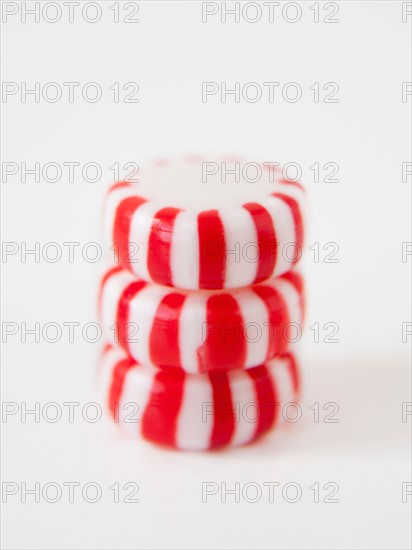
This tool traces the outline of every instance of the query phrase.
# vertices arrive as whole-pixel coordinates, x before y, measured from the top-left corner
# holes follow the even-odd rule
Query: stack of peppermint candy
[[[193,157],[174,161],[160,161],[139,172],[139,180],[117,182],[109,189],[106,199],[104,218],[105,241],[115,255],[100,281],[99,314],[107,341],[99,367],[99,379],[109,411],[125,432],[156,443],[183,450],[203,450],[249,443],[273,427],[283,423],[282,406],[297,400],[299,392],[299,369],[288,335],[290,327],[303,325],[304,295],[302,278],[296,265],[302,250],[305,193],[300,184],[284,179],[280,169],[269,163],[251,164],[257,177],[243,177],[239,160],[233,174],[226,174],[229,162],[213,163]]]

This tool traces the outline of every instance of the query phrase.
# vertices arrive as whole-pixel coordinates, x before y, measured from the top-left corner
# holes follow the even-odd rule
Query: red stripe
[[[115,182],[109,189],[108,192],[109,193],[119,188],[131,187],[131,182],[125,181]]]
[[[150,440],[166,445],[177,446],[176,436],[177,422],[183,396],[185,375],[183,371],[177,369],[172,375],[164,371],[159,371],[154,378],[149,400],[144,412],[142,419],[142,432],[143,436]]]
[[[269,320],[269,324],[268,328],[269,332],[269,341],[266,360],[272,359],[276,355],[284,353],[287,347],[288,343],[286,339],[283,335],[283,329],[289,322],[289,314],[287,304],[279,291],[272,287],[263,285],[260,285],[252,288],[253,292],[259,296],[263,301],[267,309]]]
[[[257,283],[266,279],[272,275],[276,261],[277,255],[277,251],[276,234],[271,215],[263,206],[257,203],[247,203],[242,206],[250,213],[257,232],[259,253],[258,258],[258,267],[254,283]]]
[[[258,409],[258,415],[256,421],[257,423],[253,439],[257,437],[273,426],[279,414],[280,405],[277,401],[278,398],[276,388],[273,383],[266,367],[262,365],[245,371],[253,381],[256,394]]]
[[[130,237],[130,227],[134,213],[140,206],[146,202],[146,199],[137,196],[133,196],[122,200],[117,207],[114,218],[113,237],[113,241],[119,256],[118,261],[123,264],[130,265],[130,253],[129,249]],[[138,245],[137,241],[132,241],[132,244]]]
[[[303,225],[303,221],[298,202],[293,198],[287,195],[280,193],[273,193],[273,196],[282,200],[287,204],[291,212],[294,221],[295,231],[295,240],[297,251],[295,258],[292,262],[293,265],[299,260],[302,253],[303,241],[304,234]]]
[[[115,366],[113,370],[111,386],[109,392],[109,407],[115,420],[118,421],[119,408],[119,404],[121,395],[123,388],[126,375],[129,369],[136,365],[136,363],[132,358],[128,357],[127,358],[120,360]]]
[[[281,275],[281,278],[288,280],[295,288],[296,290],[299,294],[303,294],[304,290],[303,282],[303,278],[301,274],[295,271],[290,271]]]
[[[237,300],[229,294],[217,294],[208,298],[207,302],[206,317],[206,323],[203,327],[203,343],[197,351],[199,367],[200,372],[206,372],[212,369],[223,369],[244,368],[246,356],[246,341],[243,329],[244,320],[241,313]]]
[[[298,182],[296,181],[284,179],[280,179],[279,182],[279,183],[288,185],[292,185],[296,187],[297,187],[303,191],[305,191],[304,187]]]
[[[171,270],[171,249],[174,223],[177,216],[182,210],[168,207],[160,210],[154,216],[150,233],[148,245],[148,270],[152,280],[159,284],[172,286],[173,282]]]
[[[199,249],[200,260],[199,273],[199,288],[216,289],[220,289],[224,287],[225,273],[225,264],[226,246],[224,232],[224,227],[217,210],[202,211],[198,216],[198,227]]]
[[[181,312],[186,296],[182,294],[174,293],[170,293],[163,298],[158,307],[151,330],[149,342],[149,347],[151,359],[154,364],[161,367],[177,367],[181,368],[181,364],[179,340],[179,320]]]
[[[103,289],[107,281],[114,275],[119,272],[123,269],[121,266],[117,266],[109,269],[103,276],[101,280],[99,289],[98,298],[98,307],[99,317],[101,318],[102,297]]]
[[[105,343],[101,353],[101,359],[112,349],[112,345],[109,343]]]
[[[129,319],[130,302],[146,284],[144,281],[134,281],[124,289],[120,296],[117,308],[117,335],[117,341],[124,350],[129,354],[129,349],[130,337],[134,338],[138,337],[138,333],[139,327],[134,325]]]
[[[232,400],[231,392],[227,373],[223,371],[209,371],[209,378],[212,385],[214,408],[214,421],[212,433],[210,437],[210,448],[215,448],[229,443],[233,436],[235,428],[236,414]]]
[[[305,294],[303,278],[300,274],[294,271],[289,271],[289,272],[282,274],[281,277],[291,283],[294,287],[299,295],[299,299],[301,311],[301,316],[302,322],[304,319],[306,306],[305,301]]]
[[[101,288],[103,288],[107,281],[115,274],[123,270],[122,266],[114,266],[116,267],[112,267],[107,271],[106,271],[101,280]]]

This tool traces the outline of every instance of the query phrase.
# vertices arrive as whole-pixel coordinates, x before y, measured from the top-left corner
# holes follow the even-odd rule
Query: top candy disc
[[[196,158],[158,162],[139,172],[139,181],[124,181],[116,183],[109,189],[105,211],[105,225],[115,260],[144,280],[181,289],[230,289],[254,284],[289,271],[300,258],[303,244],[303,205],[305,194],[301,184],[283,179],[281,170],[269,164],[230,162],[214,163]]]

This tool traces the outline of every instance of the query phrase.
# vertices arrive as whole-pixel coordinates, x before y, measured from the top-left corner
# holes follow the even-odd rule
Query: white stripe
[[[148,369],[139,365],[127,371],[124,382],[123,388],[119,400],[119,424],[122,431],[129,436],[136,436],[141,430],[142,420],[144,412],[150,397],[153,380],[156,370]]]
[[[273,185],[272,193],[281,193],[294,199],[299,203],[299,205],[304,204],[307,199],[305,191],[299,187],[295,185],[286,183],[279,183],[276,179]]]
[[[197,225],[197,221],[198,213],[189,211],[183,211],[178,214],[174,222],[171,246],[171,255],[170,259],[172,278],[172,282],[175,287],[181,288],[194,289],[198,288],[199,274],[199,249]]]
[[[98,394],[103,405],[102,408],[108,413],[108,401],[109,393],[112,381],[113,369],[114,365],[119,361],[124,358],[124,355],[120,349],[116,348],[111,348],[102,355],[98,363],[97,382]]]
[[[290,270],[293,266],[292,261],[296,252],[296,246],[289,243],[295,243],[295,231],[294,220],[289,206],[281,199],[274,197],[267,202],[266,207],[272,218],[276,237],[276,242],[278,243],[276,264],[272,276],[276,276]]]
[[[288,187],[287,193],[285,193],[283,185],[283,193],[286,194],[295,199],[299,207],[299,209],[302,219],[303,225],[305,228],[306,216],[305,216],[308,204],[308,197],[305,191],[293,185]]]
[[[179,345],[182,368],[187,372],[196,373],[199,371],[199,358],[198,351],[205,342],[206,318],[206,306],[208,294],[200,292],[188,294],[181,311],[179,322]]]
[[[209,448],[211,435],[213,428],[213,395],[212,386],[208,377],[204,375],[198,376],[189,375],[185,378],[182,402],[178,416],[176,436],[177,447],[181,449],[192,450],[204,450]]]
[[[236,411],[235,426],[235,430],[232,438],[230,442],[231,446],[241,445],[250,441],[256,432],[258,419],[257,396],[253,380],[245,372],[239,371],[228,371],[228,378],[231,391],[232,404]]]
[[[129,321],[135,323],[138,330],[130,340],[135,340],[129,342],[129,348],[131,356],[139,362],[146,366],[151,364],[149,349],[150,335],[158,306],[163,297],[168,293],[168,289],[159,285],[148,285],[141,289],[137,294],[129,303]]]
[[[269,318],[267,309],[263,301],[251,290],[246,289],[234,294],[234,297],[237,301],[242,315],[243,321],[242,331],[246,341],[246,349],[247,351],[245,363],[245,369],[263,364],[266,360],[269,342]]]
[[[232,288],[250,285],[255,279],[258,267],[257,250],[257,232],[251,216],[247,210],[240,206],[240,207],[228,209],[219,209],[219,215],[224,227],[226,250],[221,252],[225,255],[226,265],[225,263],[226,271],[225,275],[224,288]]]
[[[114,325],[117,321],[117,311],[121,294],[125,288],[135,280],[132,274],[126,271],[119,271],[110,277],[103,286],[100,305],[101,317],[100,321],[102,325],[102,331],[109,344],[117,343],[117,333]]]
[[[288,314],[290,323],[297,323],[302,329],[302,315],[300,297],[298,292],[294,285],[287,280],[281,278],[277,278],[273,281],[274,283],[272,287],[278,290],[285,301],[287,306]]]
[[[297,250],[295,245],[286,246],[290,243],[296,243],[296,229],[292,213],[289,206],[281,199],[274,197],[270,200],[272,205],[274,201],[282,202],[284,206],[279,209],[279,213],[273,219],[275,226],[277,241],[281,245],[278,252],[277,263],[273,275],[276,276],[289,270],[294,266],[288,257],[293,259],[297,252],[299,259],[304,250]],[[293,185],[283,184],[277,184],[274,192],[281,193],[294,199],[297,203],[302,220],[304,230],[306,226],[305,220],[305,216],[307,197],[305,192],[301,189]],[[288,215],[283,212],[287,211]],[[277,264],[280,260],[281,264]]]
[[[294,405],[288,405],[296,401],[296,396],[293,387],[293,382],[289,367],[289,358],[274,359],[268,366],[268,369],[273,380],[277,393],[277,400],[280,404],[279,414],[277,422],[279,425],[288,423],[286,415],[288,415],[293,420],[298,411]]]
[[[161,208],[158,203],[152,202],[146,202],[137,209],[132,219],[130,226],[129,240],[130,246],[129,250],[130,256],[130,266],[133,272],[144,280],[148,281],[152,280],[148,271],[148,246],[149,238],[154,216]]]

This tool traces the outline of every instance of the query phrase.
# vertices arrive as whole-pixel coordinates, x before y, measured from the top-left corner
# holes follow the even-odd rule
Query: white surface
[[[302,3],[302,20],[292,25],[279,18],[273,23],[220,23],[219,17],[201,23],[201,3],[140,3],[139,24],[115,24],[106,3],[100,23],[21,23],[17,16],[3,26],[3,82],[99,82],[104,92],[101,102],[21,103],[16,95],[3,105],[3,163],[100,162],[104,173],[98,183],[86,182],[78,171],[72,184],[66,174],[56,183],[20,181],[20,173],[3,183],[3,241],[23,242],[60,243],[64,255],[58,263],[22,261],[19,252],[3,263],[2,321],[21,323],[77,322],[83,325],[95,320],[96,265],[83,260],[81,249],[85,243],[98,240],[103,191],[113,178],[112,163],[135,162],[140,165],[155,158],[189,154],[242,154],[257,160],[301,163],[311,203],[310,243],[319,243],[322,258],[325,242],[339,245],[338,263],[313,262],[313,250],[306,250],[309,307],[307,327],[319,322],[321,341],[330,330],[322,328],[327,321],[339,324],[338,343],[313,342],[314,330],[306,330],[303,354],[307,381],[302,420],[285,433],[263,440],[259,445],[223,454],[176,454],[126,439],[104,422],[88,423],[78,413],[71,424],[65,408],[59,423],[21,421],[18,413],[2,423],[2,482],[98,482],[104,491],[100,503],[90,504],[78,497],[74,502],[22,502],[18,494],[3,504],[2,548],[83,549],[176,548],[401,549],[410,547],[410,502],[402,504],[402,483],[410,482],[410,421],[402,423],[402,402],[410,402],[409,343],[402,343],[402,323],[411,321],[408,286],[411,261],[402,263],[402,242],[409,241],[410,183],[402,183],[402,162],[410,162],[410,99],[402,104],[402,82],[410,81],[408,48],[411,28],[402,22],[402,2],[340,2],[339,24],[313,23],[312,3]],[[99,345],[85,342],[79,335],[69,344],[67,329],[58,343],[21,341],[20,334],[9,338],[2,351],[2,401],[32,404],[95,401],[94,371]],[[274,103],[201,102],[201,82],[299,82],[304,93],[299,103],[287,103],[279,93]],[[258,503],[220,501],[219,494],[202,503],[202,482],[226,482],[229,488],[236,482],[298,482],[302,488],[302,501],[292,504],[277,496],[272,504],[265,495]],[[136,80],[140,85],[139,104],[114,103],[109,86]],[[314,103],[310,85],[335,81],[340,85],[339,104]],[[335,161],[340,166],[339,183],[314,183],[310,165]],[[338,424],[313,423],[312,403],[324,403],[338,403]],[[112,483],[139,483],[138,503],[113,503]],[[312,484],[339,483],[338,504],[313,503]],[[68,261],[67,241],[80,242],[73,264]]]

